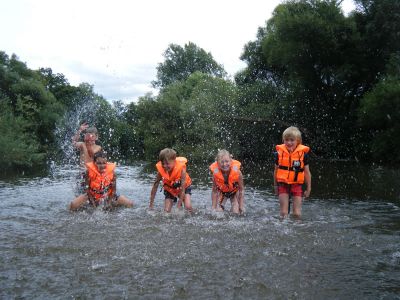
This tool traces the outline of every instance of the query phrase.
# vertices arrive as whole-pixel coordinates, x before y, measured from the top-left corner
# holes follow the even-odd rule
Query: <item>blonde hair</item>
[[[297,127],[293,126],[291,126],[284,130],[284,131],[282,135],[282,139],[283,141],[288,138],[293,138],[297,140],[299,144],[302,143],[302,136],[300,131]]]
[[[221,157],[228,156],[230,158],[232,158],[230,153],[228,153],[230,152],[224,149],[220,149],[222,150],[219,150],[216,156],[216,161],[219,161],[223,158]]]
[[[164,149],[160,151],[159,156],[159,160],[162,161],[162,162],[176,159],[176,151],[170,148],[164,148]]]

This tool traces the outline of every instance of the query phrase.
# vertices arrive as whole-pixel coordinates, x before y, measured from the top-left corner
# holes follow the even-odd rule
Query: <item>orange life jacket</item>
[[[300,184],[304,183],[304,159],[305,153],[309,153],[310,147],[299,144],[293,152],[289,153],[285,145],[281,144],[276,146],[276,150],[278,154],[278,169],[276,175],[276,181],[288,184]]]
[[[115,165],[114,163],[107,163],[104,173],[99,172],[96,166],[93,162],[86,163],[88,173],[89,185],[88,194],[92,197],[97,201],[99,201],[103,198],[110,196],[113,192],[113,184]]]
[[[162,162],[160,161],[156,164],[156,168],[162,177],[163,185],[164,190],[168,192],[175,197],[177,197],[181,190],[181,176],[182,170],[186,170],[186,166],[187,160],[185,157],[177,157],[175,161],[175,165],[170,173],[166,172],[162,166]],[[186,174],[185,189],[191,185],[192,181],[187,172]]]
[[[233,193],[238,191],[239,185],[240,170],[241,164],[240,162],[236,160],[232,160],[232,162],[229,174],[228,180],[226,183],[222,172],[218,166],[218,162],[213,162],[215,163],[211,164],[209,168],[213,176],[214,181],[220,191],[224,193]]]

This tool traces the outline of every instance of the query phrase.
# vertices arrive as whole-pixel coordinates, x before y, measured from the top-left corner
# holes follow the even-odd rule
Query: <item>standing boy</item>
[[[291,126],[284,131],[282,135],[283,142],[284,143],[276,146],[275,159],[274,181],[275,193],[278,195],[280,204],[280,217],[285,218],[289,212],[289,198],[292,197],[293,205],[293,215],[300,218],[301,214],[302,197],[309,197],[311,190],[311,175],[308,160],[309,147],[302,145],[302,140],[301,133],[297,127]],[[305,182],[306,186],[306,189],[303,194],[302,186]]]

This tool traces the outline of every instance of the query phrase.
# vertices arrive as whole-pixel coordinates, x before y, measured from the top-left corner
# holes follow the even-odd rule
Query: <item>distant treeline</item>
[[[50,158],[59,157],[64,148],[60,140],[70,141],[70,137],[82,122],[86,121],[98,128],[102,145],[114,159],[128,162],[134,160],[155,160],[160,149],[170,146],[193,161],[211,161],[219,148],[227,148],[238,158],[252,160],[270,160],[273,145],[280,142],[282,130],[291,125],[299,126],[304,135],[303,142],[310,146],[317,157],[331,159],[353,159],[383,163],[400,163],[400,155],[393,155],[400,147],[400,11],[400,0],[356,0],[357,9],[348,16],[343,15],[339,1],[302,0],[286,2],[276,7],[271,18],[258,30],[257,39],[245,44],[241,59],[248,65],[231,79],[227,75],[222,65],[216,62],[211,54],[191,42],[183,46],[171,44],[164,54],[165,60],[157,66],[157,77],[152,84],[160,90],[157,96],[150,94],[140,97],[138,102],[125,105],[120,101],[110,103],[103,97],[95,93],[92,85],[85,83],[73,87],[62,74],[54,74],[50,68],[31,70],[16,56],[0,52],[0,169],[28,169],[45,163]]]

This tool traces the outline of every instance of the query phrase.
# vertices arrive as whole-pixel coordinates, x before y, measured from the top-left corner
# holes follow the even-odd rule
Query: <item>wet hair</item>
[[[302,143],[302,136],[300,131],[297,127],[291,126],[284,130],[284,131],[282,135],[282,139],[283,141],[288,138],[291,138],[296,139],[299,144]]]
[[[95,153],[93,159],[94,162],[96,162],[97,158],[103,158],[107,159],[107,153],[103,151],[99,151]]]
[[[224,149],[220,149],[222,150],[219,150],[216,156],[216,161],[219,161],[223,158],[221,157],[228,156],[230,158],[232,158],[231,154],[229,153],[230,152]]]
[[[84,132],[85,134],[87,133],[91,134],[89,133],[96,134],[97,136],[98,132],[98,131],[96,127],[90,127],[86,128]]]
[[[176,159],[176,151],[172,149],[168,148],[164,148],[166,149],[161,150],[159,154],[159,160],[162,161],[162,162]]]

